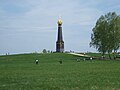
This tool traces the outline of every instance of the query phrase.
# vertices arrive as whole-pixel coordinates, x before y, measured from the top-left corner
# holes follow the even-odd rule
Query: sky
[[[60,16],[63,22],[62,28],[63,30],[63,36],[65,47],[65,51],[69,51],[71,50],[77,52],[96,52],[96,49],[92,48],[90,48],[89,44],[91,40],[91,37],[92,29],[95,25],[97,20],[102,15],[104,15],[109,12],[116,12],[119,16],[120,14],[120,1],[118,0],[0,0],[0,54],[4,54],[8,53],[12,54],[21,53],[27,53],[40,52],[44,49],[55,51],[56,50],[57,30],[57,22]]]

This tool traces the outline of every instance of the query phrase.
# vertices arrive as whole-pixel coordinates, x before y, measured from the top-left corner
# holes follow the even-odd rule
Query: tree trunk
[[[109,59],[111,60],[112,59],[110,53],[108,51]]]
[[[105,57],[105,53],[103,51],[102,56],[103,61]]]

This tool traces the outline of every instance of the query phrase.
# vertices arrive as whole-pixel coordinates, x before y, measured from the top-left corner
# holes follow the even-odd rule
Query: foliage
[[[47,50],[45,49],[44,48],[42,52],[44,53],[47,53]]]
[[[103,16],[103,15],[98,19],[95,26],[92,31],[94,32],[91,34],[91,39],[90,46],[92,46],[96,48],[99,52],[102,52],[103,56],[107,51],[109,54],[109,56],[111,52],[114,51],[114,53],[117,52],[118,48],[119,50],[120,44],[120,16],[119,16],[114,12],[110,13],[112,12],[107,13],[107,14]]]

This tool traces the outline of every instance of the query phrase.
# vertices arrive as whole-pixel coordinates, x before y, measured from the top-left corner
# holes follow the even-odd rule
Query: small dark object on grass
[[[34,61],[37,63],[35,64],[38,64],[38,60]]]
[[[59,63],[62,64],[62,60],[60,60]]]

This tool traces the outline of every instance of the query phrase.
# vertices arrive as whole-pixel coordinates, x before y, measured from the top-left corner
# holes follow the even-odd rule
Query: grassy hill
[[[76,60],[78,57],[72,55],[60,53],[53,53],[51,54],[26,54],[16,55],[0,56],[0,90],[119,90],[120,88],[120,61],[114,61],[110,60],[102,61],[98,60],[90,61],[84,61],[76,62]],[[35,60],[37,59],[39,60],[39,64],[37,65],[35,64]],[[63,62],[63,64],[59,64],[59,62],[57,62],[61,59]]]

